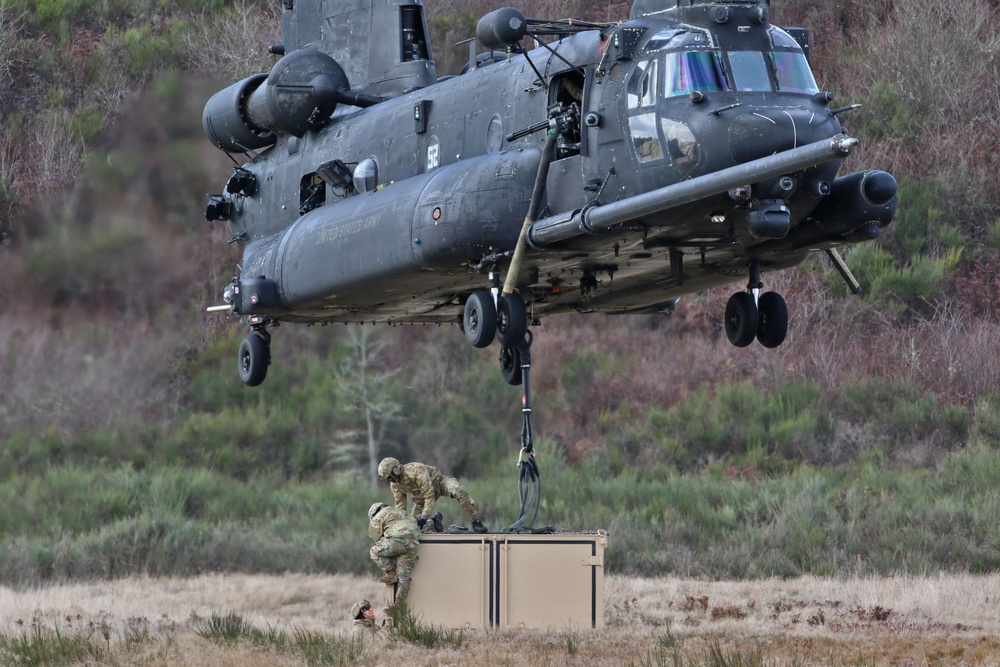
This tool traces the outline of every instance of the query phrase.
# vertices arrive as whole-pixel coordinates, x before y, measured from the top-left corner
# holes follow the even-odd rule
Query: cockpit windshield
[[[650,38],[643,49],[649,54],[660,53],[663,72],[661,98],[686,95],[696,91],[704,93],[737,91],[756,92],[778,91],[795,93],[814,94],[818,89],[807,60],[800,46],[790,34],[773,26],[768,32],[773,50],[753,51],[727,51],[719,49],[710,31],[685,25],[661,29]],[[643,67],[647,79],[655,79],[657,58],[651,58]],[[646,97],[643,92],[631,91],[637,97]]]
[[[813,94],[819,91],[803,50],[804,46],[800,44],[791,34],[775,26],[770,26],[768,33],[773,50],[771,56],[777,90],[787,92]]]
[[[766,65],[763,52],[758,51],[731,51],[728,55],[736,89],[740,91],[772,91],[771,78]]]
[[[780,91],[812,94],[820,92],[805,57],[802,53],[790,51],[776,51],[772,53],[778,89]]]
[[[718,52],[706,51],[693,51],[689,52],[677,52],[665,54],[665,96],[685,95],[695,91],[708,92],[729,91],[730,87],[722,67]]]

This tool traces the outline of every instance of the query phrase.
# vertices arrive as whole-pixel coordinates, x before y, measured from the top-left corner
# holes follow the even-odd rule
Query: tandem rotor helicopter
[[[481,19],[462,75],[437,77],[421,0],[282,0],[283,44],[270,47],[280,58],[269,73],[251,76],[215,94],[204,107],[203,126],[211,142],[238,161],[223,193],[210,196],[206,218],[226,221],[243,253],[238,275],[223,290],[226,304],[209,308],[242,316],[250,328],[238,351],[239,375],[247,386],[263,383],[271,360],[269,328],[281,323],[456,323],[475,348],[499,341],[501,374],[509,384],[524,384],[532,326],[548,313],[670,313],[679,296],[746,279],[746,289],[734,293],[725,308],[725,332],[733,345],[779,346],[787,334],[788,314],[781,294],[763,291],[763,274],[799,264],[813,251],[825,251],[853,290],[859,288],[835,248],[876,238],[896,213],[896,181],[885,171],[867,170],[837,177],[840,163],[858,144],[841,125],[840,114],[860,105],[833,106],[834,95],[818,88],[808,64],[809,34],[802,28],[780,28],[770,22],[768,0],[635,0],[629,20],[602,24],[527,18],[515,8],[496,9]]]

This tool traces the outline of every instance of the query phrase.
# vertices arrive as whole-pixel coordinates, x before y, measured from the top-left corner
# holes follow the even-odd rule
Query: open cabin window
[[[315,172],[312,172],[303,176],[300,182],[300,202],[299,213],[302,215],[324,204],[326,200],[326,185],[322,178]]]
[[[557,155],[556,160],[580,154],[583,146],[583,135],[580,124],[581,111],[584,107],[585,90],[587,86],[586,75],[574,68],[554,77],[549,92],[549,105],[560,105],[566,109],[574,106],[577,111],[575,122],[565,132],[560,134],[557,146]],[[499,116],[495,118],[499,123]]]

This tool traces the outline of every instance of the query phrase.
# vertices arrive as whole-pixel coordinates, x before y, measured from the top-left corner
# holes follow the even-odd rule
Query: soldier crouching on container
[[[396,458],[388,457],[379,462],[378,473],[380,478],[389,482],[396,508],[405,512],[409,495],[413,500],[412,514],[417,518],[418,526],[422,529],[429,519],[437,532],[442,532],[443,528],[439,514],[433,514],[434,507],[438,498],[442,496],[450,497],[457,501],[466,512],[472,523],[473,530],[478,533],[486,533],[488,529],[481,521],[479,508],[463,487],[455,478],[443,475],[437,467],[415,462],[401,464]]]
[[[417,559],[420,531],[413,517],[382,502],[376,502],[369,508],[369,535],[375,542],[370,552],[371,557],[384,573],[380,581],[387,584],[398,582],[398,586],[395,604],[400,604],[407,596],[411,582],[410,575]]]
[[[376,624],[374,610],[367,599],[363,599],[354,604],[351,609],[351,617],[353,620],[353,629],[352,633],[353,639],[360,641],[373,640],[379,641],[384,638],[383,630],[385,621],[380,625]]]

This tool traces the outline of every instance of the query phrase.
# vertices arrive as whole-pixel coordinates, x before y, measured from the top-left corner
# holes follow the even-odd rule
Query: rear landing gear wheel
[[[731,297],[726,305],[724,320],[727,337],[732,344],[738,347],[745,347],[752,343],[757,334],[758,326],[758,310],[752,295],[746,292],[737,292]]]
[[[516,292],[500,293],[497,305],[497,337],[502,345],[511,347],[515,346],[523,339],[528,325],[526,308],[523,298]]]
[[[470,295],[466,303],[463,318],[464,329],[467,339],[474,347],[481,348],[488,347],[493,341],[497,332],[497,313],[491,293],[484,291],[477,291]]]
[[[500,351],[499,362],[502,377],[507,384],[514,386],[518,386],[522,384],[523,379],[522,375],[521,356],[518,346],[509,347],[503,346]]]
[[[782,296],[775,292],[767,292],[760,296],[758,302],[758,323],[756,337],[760,344],[768,348],[778,347],[785,339],[787,332],[788,316],[786,303]]]
[[[238,369],[241,380],[248,386],[258,386],[265,380],[270,359],[269,342],[259,333],[252,331],[244,338],[239,347],[238,358]]]

